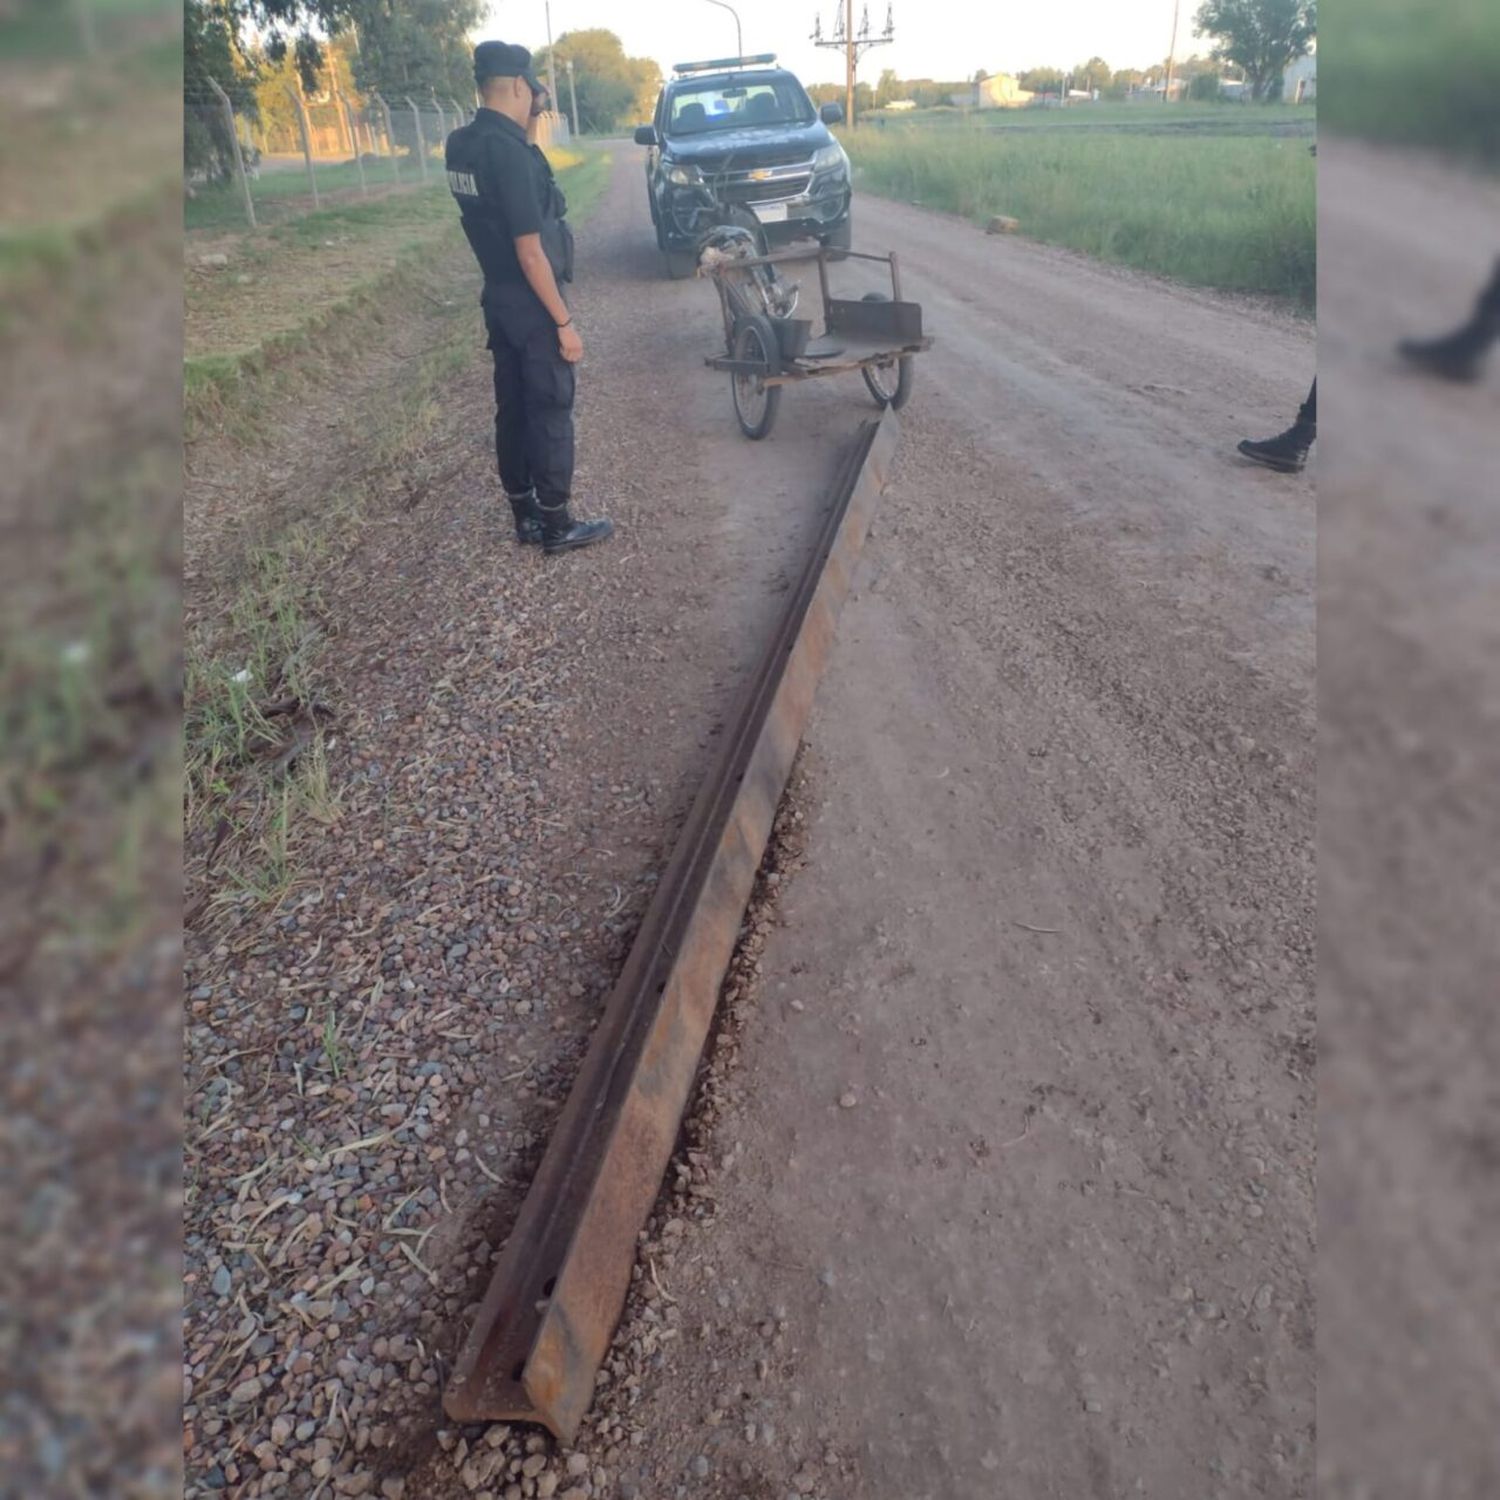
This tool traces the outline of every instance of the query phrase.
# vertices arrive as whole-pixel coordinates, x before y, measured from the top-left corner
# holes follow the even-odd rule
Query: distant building
[[[1282,76],[1282,97],[1285,102],[1298,103],[1315,101],[1317,96],[1317,63],[1316,54],[1309,54],[1293,63]]]
[[[961,102],[971,107],[980,109],[1003,108],[1020,108],[1032,102],[1033,92],[1021,88],[1014,75],[996,74],[976,84],[967,99],[955,95],[955,102]]]
[[[909,99],[893,100],[884,107],[891,112],[904,112],[911,111],[917,108],[916,101]]]
[[[1145,98],[1160,101],[1169,94],[1168,87],[1164,79],[1150,79],[1145,83],[1134,87],[1129,95],[1131,99]],[[1174,101],[1182,99],[1187,93],[1190,81],[1175,74],[1170,83],[1170,99]]]

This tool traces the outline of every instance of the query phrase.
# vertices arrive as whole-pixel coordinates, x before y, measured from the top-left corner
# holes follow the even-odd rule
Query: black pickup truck
[[[649,207],[659,243],[674,274],[688,274],[700,236],[722,220],[725,208],[753,214],[768,246],[812,237],[833,248],[849,249],[851,188],[848,157],[827,127],[843,122],[844,109],[835,102],[816,109],[796,76],[776,66],[773,54],[678,65],[659,97],[653,123],[636,129],[636,143],[650,148],[646,168]]]

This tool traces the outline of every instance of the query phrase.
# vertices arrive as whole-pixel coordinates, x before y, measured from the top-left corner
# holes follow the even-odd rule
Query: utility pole
[[[548,54],[548,86],[553,109],[558,109],[558,96],[555,73],[555,66],[553,42],[550,18],[550,0],[546,0],[545,8]]]
[[[878,36],[871,36],[868,7],[864,10],[861,25],[857,33],[854,26],[853,0],[845,0],[842,9],[837,12],[834,32],[831,38],[823,38],[820,16],[815,17],[815,29],[811,39],[815,46],[837,48],[845,52],[846,74],[846,94],[845,117],[847,125],[852,128],[855,123],[854,109],[857,63],[863,52],[873,46],[887,44],[894,40],[893,10],[889,4],[884,33]]]
[[[580,132],[576,91],[575,68],[574,61],[571,57],[565,60],[565,67],[569,85],[570,93],[573,136],[575,141],[579,138]]]
[[[1174,14],[1172,32],[1172,38],[1168,56],[1163,99],[1164,104],[1170,102],[1175,60],[1175,49],[1178,32],[1180,9],[1180,0],[1174,0]]]
[[[846,0],[846,117],[852,129],[855,121],[855,90],[857,61],[855,51],[853,10],[854,0]]]

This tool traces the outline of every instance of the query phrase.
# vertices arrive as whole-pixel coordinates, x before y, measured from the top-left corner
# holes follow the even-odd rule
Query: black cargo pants
[[[482,302],[494,365],[496,451],[500,478],[507,494],[520,497],[534,490],[540,504],[552,510],[570,500],[575,457],[573,414],[576,378],[575,367],[561,357],[557,326],[527,284],[490,284],[485,289]]]

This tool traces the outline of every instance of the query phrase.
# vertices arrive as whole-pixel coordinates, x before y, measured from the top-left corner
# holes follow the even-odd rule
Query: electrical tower
[[[833,34],[824,38],[820,15],[815,16],[815,29],[810,40],[817,46],[844,50],[846,59],[846,122],[852,128],[855,122],[855,86],[857,65],[860,56],[871,47],[891,43],[894,39],[893,10],[889,4],[884,31],[879,35],[871,35],[868,5],[866,4],[858,33],[854,27],[854,0],[844,0],[837,10]]]

